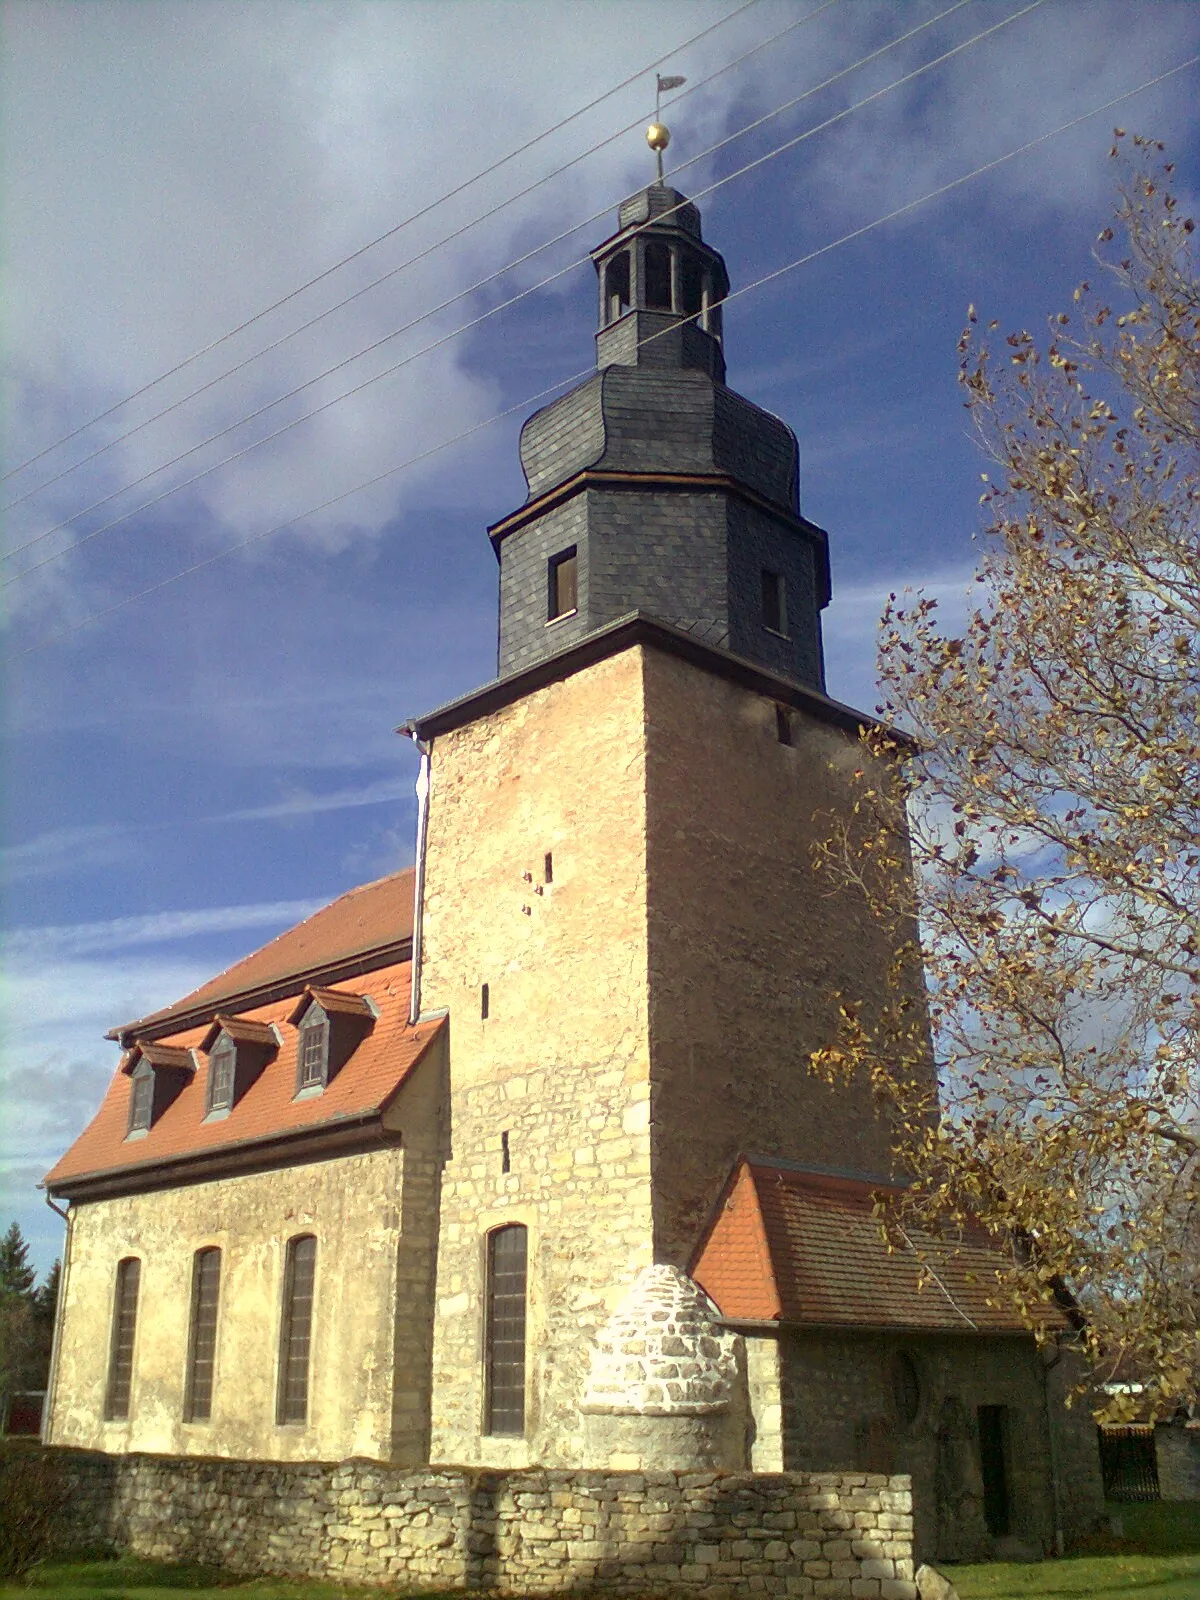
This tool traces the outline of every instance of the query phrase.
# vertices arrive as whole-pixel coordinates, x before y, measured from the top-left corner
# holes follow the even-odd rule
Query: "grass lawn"
[[[1095,1540],[1093,1551],[1059,1560],[1026,1565],[1006,1564],[959,1566],[945,1569],[960,1592],[961,1600],[1104,1600],[1108,1597],[1124,1597],[1128,1600],[1200,1600],[1200,1505],[1161,1503],[1109,1506],[1123,1525],[1121,1538],[1105,1537]]]
[[[56,1600],[200,1600],[217,1595],[229,1595],[234,1600],[375,1600],[392,1591],[345,1586],[333,1582],[239,1577],[209,1568],[171,1565],[133,1558],[75,1563],[47,1563],[21,1578],[0,1583],[0,1600],[36,1600],[36,1596],[54,1596]],[[423,1596],[421,1600],[451,1600],[446,1597]]]

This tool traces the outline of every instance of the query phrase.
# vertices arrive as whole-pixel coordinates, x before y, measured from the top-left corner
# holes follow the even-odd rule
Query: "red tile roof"
[[[112,1031],[125,1042],[152,1029],[159,1038],[169,1031],[169,1024],[206,1010],[211,1018],[219,1003],[269,989],[288,979],[316,977],[356,959],[366,960],[385,951],[394,951],[412,936],[413,868],[353,889],[175,1003]],[[304,983],[298,982],[292,993],[298,993]]]
[[[43,1181],[51,1193],[69,1193],[82,1179],[121,1173],[133,1180],[142,1171],[160,1181],[161,1166],[310,1132],[314,1133],[381,1115],[444,1023],[440,1020],[409,1026],[410,964],[404,961],[334,985],[335,990],[371,997],[379,1016],[332,1081],[318,1096],[296,1098],[298,1031],[286,1020],[296,1004],[294,995],[251,1009],[241,1021],[262,1027],[275,1023],[284,1039],[276,1054],[225,1117],[205,1121],[208,1057],[200,1053],[193,1077],[142,1138],[127,1139],[132,1084],[128,1073],[118,1067],[96,1116]],[[170,1038],[170,1045],[184,1050],[200,1046],[210,1028],[200,1023]]]
[[[692,1275],[729,1320],[810,1326],[908,1329],[935,1332],[1026,1333],[1026,1324],[998,1290],[997,1269],[1005,1260],[983,1231],[955,1242],[943,1241],[912,1227],[905,1229],[909,1242],[890,1248],[873,1210],[876,1193],[899,1193],[885,1185],[742,1160],[736,1168],[692,1265]],[[1067,1327],[1067,1319],[1055,1305],[1046,1305],[1049,1325]]]

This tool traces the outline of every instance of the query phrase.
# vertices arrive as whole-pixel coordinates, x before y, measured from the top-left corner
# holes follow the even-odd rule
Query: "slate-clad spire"
[[[557,653],[634,610],[661,619],[794,680],[824,688],[819,613],[829,599],[827,536],[799,513],[797,441],[787,425],[726,387],[721,304],[730,286],[723,258],[703,241],[699,210],[678,191],[657,182],[622,202],[616,232],[592,253],[601,293],[596,376],[532,416],[521,433],[521,458],[530,494],[525,505],[489,530],[501,565],[499,669],[504,676]]]

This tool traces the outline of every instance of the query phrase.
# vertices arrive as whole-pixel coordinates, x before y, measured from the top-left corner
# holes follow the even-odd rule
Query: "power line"
[[[18,473],[182,370],[363,255],[464,192],[634,83],[640,78],[725,25],[750,8],[758,0],[744,0],[730,12],[567,116],[392,227],[369,241],[230,330],[23,462],[0,476],[0,482]]]
[[[222,468],[233,463],[437,349],[588,262],[591,256],[584,255],[372,376],[158,494],[0,583],[1,591]],[[15,548],[10,556],[23,551],[185,459],[403,333],[500,275],[495,274],[419,317],[229,425]],[[1025,7],[846,108],[700,190],[692,198],[698,200],[813,137],[867,105],[920,76],[1040,7],[1046,0],[1033,0]],[[843,78],[971,1],[958,0],[950,8],[859,60],[673,169],[672,176]],[[506,271],[607,213],[608,206],[500,270]],[[674,205],[656,219],[661,221],[681,208]]]
[[[492,415],[457,434],[299,514],[213,554],[86,617],[61,632],[6,658],[10,663],[67,639],[77,632],[221,560],[290,527],[425,460],[592,374],[590,366]],[[1092,109],[1077,116],[905,204],[764,275],[726,297],[727,302],[750,293],[953,190],[1200,63],[1200,53]],[[638,342],[640,348],[674,330],[675,324]],[[696,315],[679,320],[696,321]]]
[[[475,216],[458,228],[403,262],[385,272],[263,347],[187,393],[171,404],[150,415],[60,471],[16,497],[0,508],[0,513],[6,513],[31,499],[161,419],[177,411],[195,399],[305,332],[394,277],[425,260],[447,245],[456,241],[475,228],[555,179],[624,136],[640,125],[643,119],[639,118],[616,131],[588,149],[484,212]],[[605,213],[597,212],[503,266],[475,284],[448,299],[312,378],[305,383],[270,402],[192,448],[197,449],[230,431],[241,423],[250,420],[327,376],[433,316],[470,294],[482,289],[499,277],[569,236]],[[823,0],[822,4],[704,78],[699,79],[670,102],[673,106],[759,52],[832,7],[839,0]],[[0,560],[9,560],[75,520],[102,505],[134,485],[128,484],[36,536],[11,550],[0,554]],[[788,109],[798,101],[791,101],[715,146],[690,159],[694,162],[704,158],[735,138]],[[970,0],[957,0],[956,4],[887,47],[889,48],[938,21],[944,16],[970,2]],[[153,471],[164,470],[192,452],[187,452],[164,463]],[[151,473],[144,475],[134,482],[143,482]],[[682,166],[673,170],[683,170]]]

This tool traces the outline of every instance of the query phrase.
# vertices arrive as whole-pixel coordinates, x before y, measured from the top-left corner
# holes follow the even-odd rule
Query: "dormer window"
[[[142,1061],[132,1077],[132,1088],[130,1122],[130,1132],[145,1131],[151,1126],[154,1082],[154,1071],[148,1062]]]
[[[377,1013],[368,997],[344,991],[309,986],[288,1019],[298,1030],[296,1094],[307,1096],[320,1094],[335,1077],[372,1027]]]
[[[237,1053],[236,1047],[229,1037],[224,1035],[210,1054],[208,1110],[228,1109],[232,1106]]]
[[[272,1026],[245,1018],[217,1015],[200,1047],[208,1056],[206,1118],[226,1117],[256,1081],[266,1064],[278,1051],[279,1037]]]
[[[320,1007],[314,1004],[309,1011],[300,1030],[300,1060],[299,1085],[301,1089],[324,1085],[327,1073],[329,1032],[328,1020]]]
[[[129,1119],[126,1138],[144,1137],[191,1079],[196,1065],[189,1049],[146,1043],[137,1043],[121,1068],[131,1079]]]

